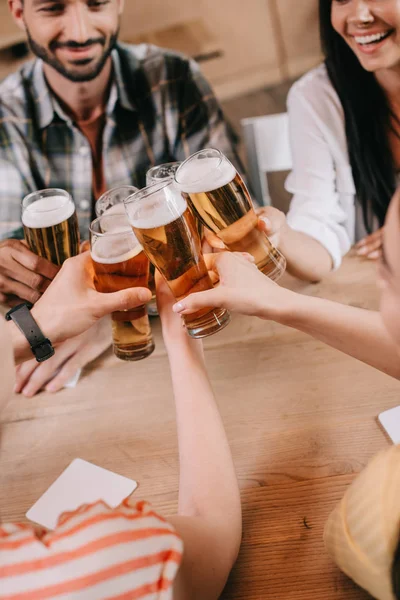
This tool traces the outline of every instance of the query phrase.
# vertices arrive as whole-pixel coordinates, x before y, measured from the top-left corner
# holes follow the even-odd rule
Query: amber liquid
[[[201,243],[197,232],[195,219],[190,210],[186,210],[179,218],[168,224],[153,228],[145,229],[134,228],[135,235],[151,260],[166,279],[171,290],[177,300],[181,299],[192,293],[208,290],[213,287],[201,250]],[[189,334],[193,337],[203,337],[213,334],[227,325],[230,319],[229,313],[223,309],[206,308],[189,315],[183,316]]]
[[[138,360],[148,357],[155,349],[146,308],[144,305],[128,311],[119,311],[112,313],[112,325],[114,348],[114,354],[124,360]],[[92,259],[95,272],[95,285],[97,290],[104,293],[110,293],[134,287],[147,287],[149,275],[149,260],[142,251],[131,258],[118,263],[101,263]]]
[[[80,239],[76,211],[68,219],[54,226],[39,228],[34,228],[23,226],[25,239],[31,251],[57,265],[62,265],[64,261],[71,257],[78,255],[80,250]]]
[[[257,228],[258,219],[253,207],[249,193],[240,175],[238,173],[234,180],[221,188],[212,191],[201,193],[190,193],[188,202],[198,219],[221,239],[230,251],[239,252],[247,252],[254,256],[257,266],[263,273],[276,280],[282,275],[286,267],[286,261],[282,254],[272,245],[267,236]]]

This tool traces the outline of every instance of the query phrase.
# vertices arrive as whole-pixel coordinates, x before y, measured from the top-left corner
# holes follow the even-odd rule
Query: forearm
[[[347,354],[393,377],[400,379],[400,358],[396,348],[385,328],[379,313],[349,306],[322,299],[305,296],[288,291],[288,300],[285,305],[285,309],[280,311],[276,318],[278,322],[302,331]],[[264,318],[271,318],[270,314],[264,314]]]
[[[188,337],[187,341],[175,345],[170,357],[171,374],[175,398],[180,462],[179,514],[186,516],[199,516],[218,523],[225,522],[233,532],[237,532],[236,537],[240,541],[241,531],[241,510],[238,486],[229,446],[223,425],[206,371],[201,348]]]
[[[308,235],[301,232],[297,232],[287,225],[281,237],[280,244],[280,249],[287,261],[287,269],[291,274],[299,279],[314,282],[319,281],[332,270],[332,260],[331,256],[324,246]]]

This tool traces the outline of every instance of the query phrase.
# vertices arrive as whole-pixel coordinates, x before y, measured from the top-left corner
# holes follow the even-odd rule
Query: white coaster
[[[73,511],[85,504],[92,504],[102,499],[110,508],[115,508],[137,488],[137,482],[78,458],[73,461],[31,508],[26,514],[27,518],[36,523],[49,529],[54,529],[61,514],[67,511]]]
[[[378,419],[384,429],[395,445],[400,444],[400,406],[399,406],[384,412],[379,415]]]

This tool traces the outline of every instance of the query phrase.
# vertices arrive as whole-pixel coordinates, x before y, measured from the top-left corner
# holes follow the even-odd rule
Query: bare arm
[[[184,539],[184,559],[175,587],[174,600],[198,599],[211,600],[219,598],[238,553],[241,539],[241,510],[239,490],[228,442],[206,371],[201,343],[189,338],[183,329],[180,319],[171,312],[172,297],[167,306],[160,307],[164,337],[168,351],[176,408],[180,464],[179,513],[171,521]]]
[[[224,307],[230,310],[278,322],[305,332],[333,347],[394,377],[400,379],[400,359],[395,345],[384,326],[379,313],[344,305],[326,300],[302,295],[280,287],[264,276],[251,264],[241,256],[227,253],[211,256],[218,273],[222,284],[212,290],[191,295],[176,305],[173,309],[183,315],[207,306]]]
[[[288,271],[294,276],[302,280],[314,282],[320,281],[321,279],[332,271],[333,264],[331,256],[324,246],[308,235],[304,233],[296,231],[287,226],[282,234],[279,247],[286,259]]]
[[[291,296],[289,303],[278,317],[277,321],[304,332],[345,353],[395,378],[400,379],[400,359],[395,345],[384,326],[380,313],[363,309],[348,306],[322,299],[304,296],[290,292]],[[265,318],[268,318],[268,308],[265,312]]]

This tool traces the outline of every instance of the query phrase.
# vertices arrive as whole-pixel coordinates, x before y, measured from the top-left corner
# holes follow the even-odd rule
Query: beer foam
[[[167,225],[172,222],[181,217],[188,207],[186,201],[182,196],[175,184],[172,184],[167,187],[163,187],[157,192],[136,202],[128,203],[127,206],[128,217],[132,227],[140,229],[153,229]]]
[[[105,236],[97,239],[91,250],[91,256],[94,261],[101,264],[115,264],[130,260],[138,255],[143,251],[142,246],[138,243],[134,248],[126,251],[127,243],[126,239],[116,237],[114,238]]]
[[[223,158],[221,163],[219,157],[206,157],[201,159],[195,159],[189,160],[180,167],[177,173],[177,177],[179,181],[178,185],[181,190],[186,193],[204,193],[213,191],[226,185],[233,181],[237,174],[234,166],[228,161]]]
[[[25,227],[32,228],[42,228],[55,226],[70,218],[75,211],[75,207],[73,203],[65,197],[60,195],[42,198],[27,206],[23,212],[22,217],[22,222]]]

